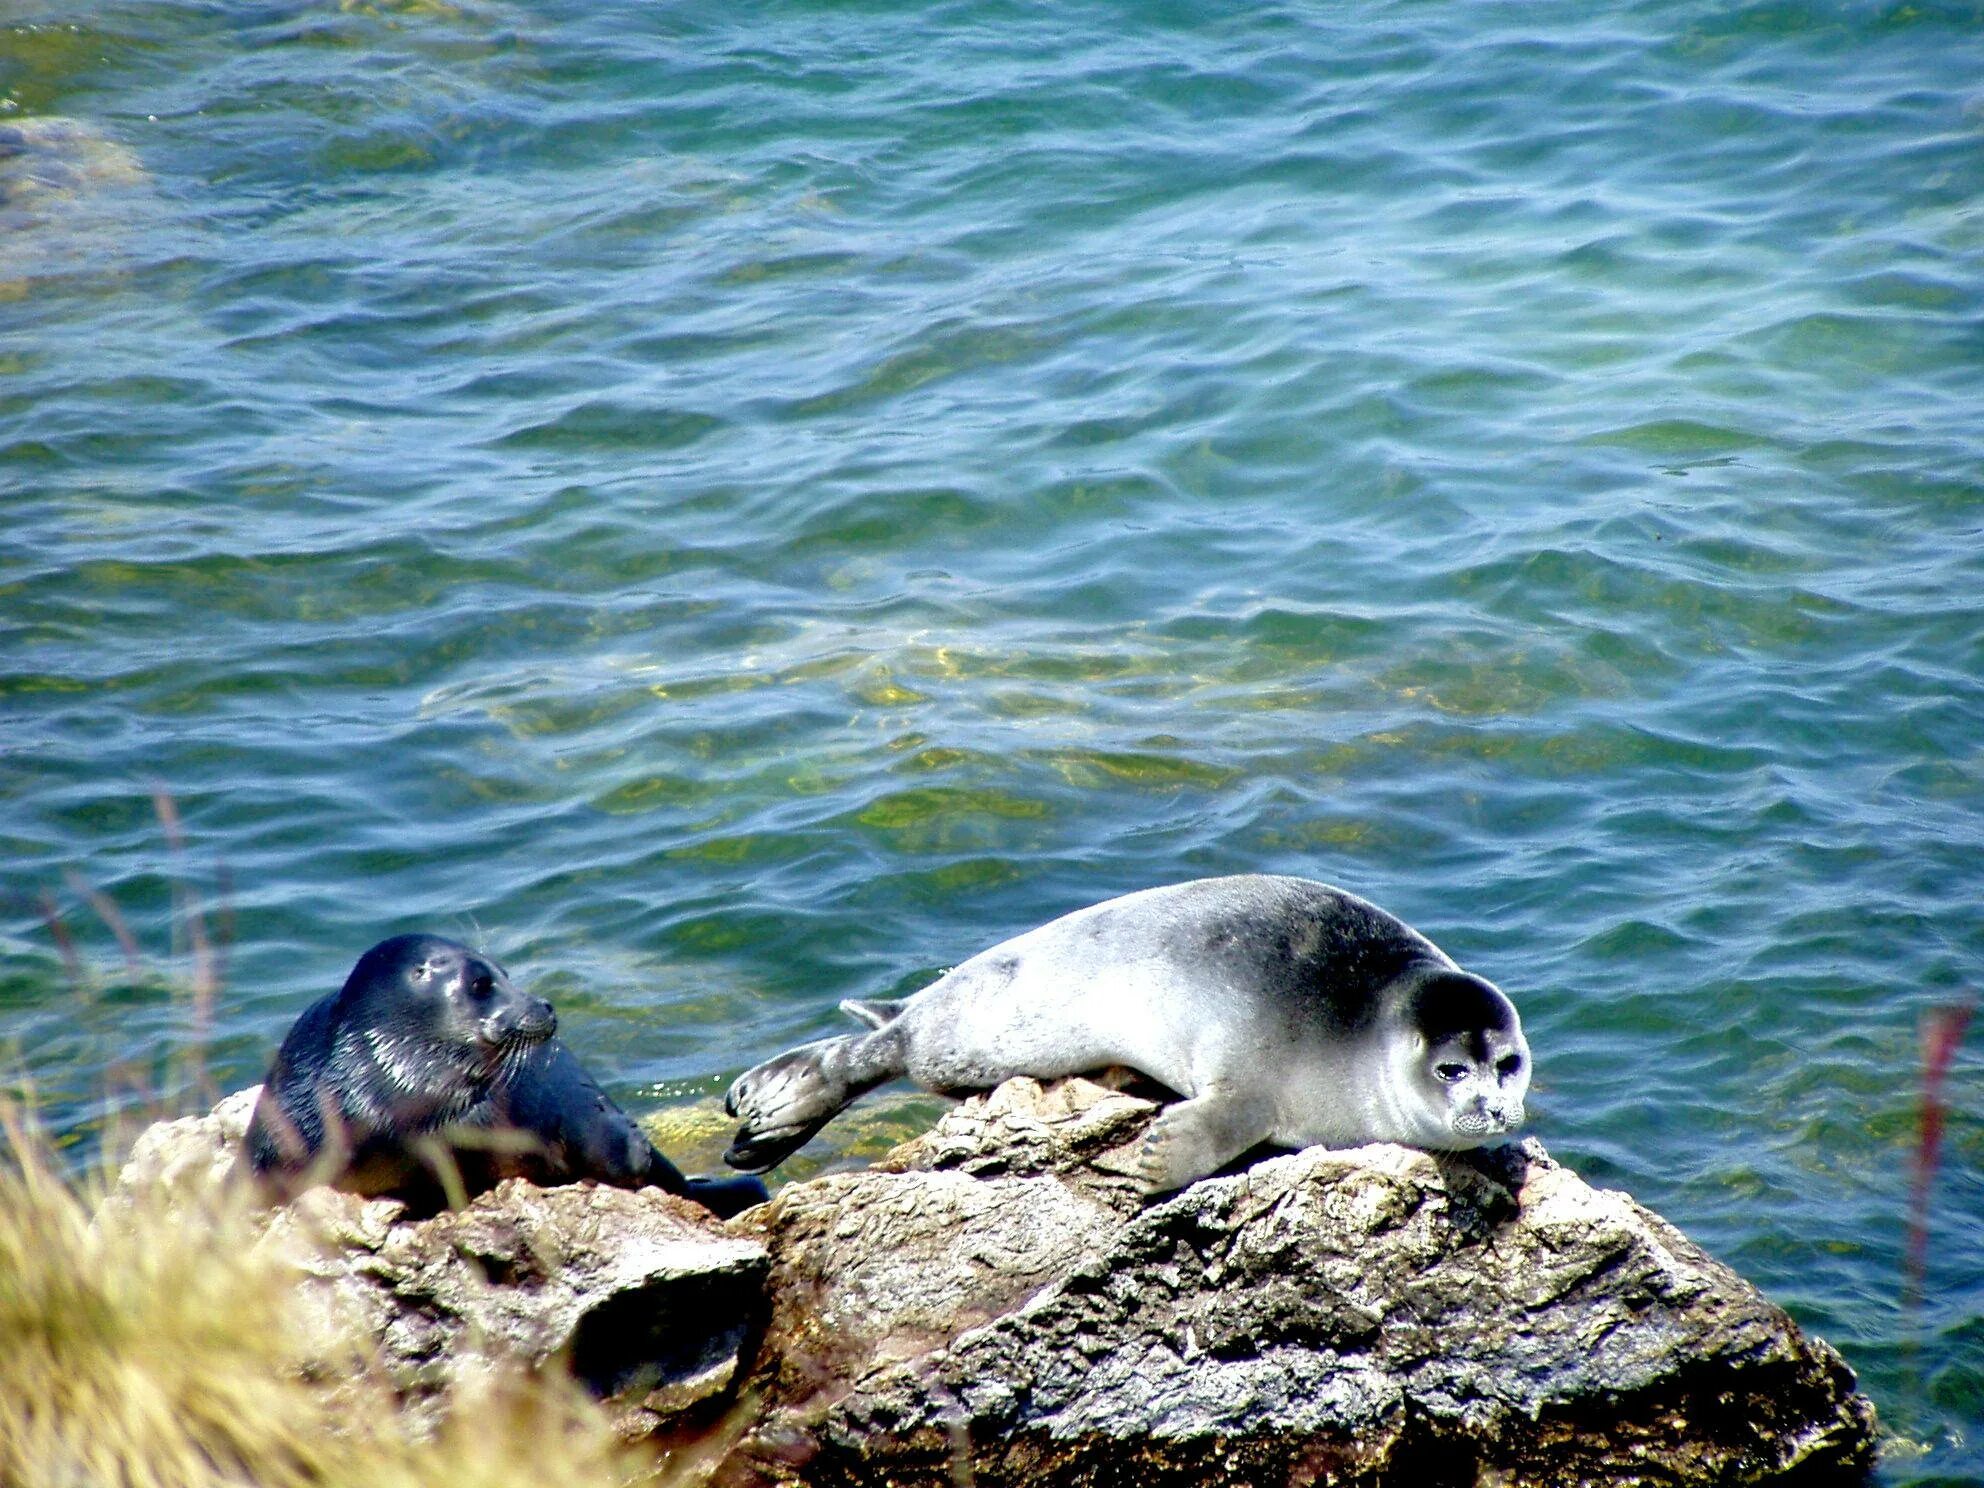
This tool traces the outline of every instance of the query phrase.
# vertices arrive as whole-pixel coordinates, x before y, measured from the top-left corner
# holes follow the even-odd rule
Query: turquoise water
[[[1199,874],[1265,869],[1328,878],[1391,907],[1518,998],[1539,1060],[1533,1125],[1559,1156],[1665,1212],[1847,1353],[1897,1436],[1883,1472],[1896,1484],[1984,1480],[1984,1024],[1958,1056],[1921,1305],[1902,1307],[1920,1015],[1976,986],[1984,926],[1984,9],[1934,4],[660,5],[619,0],[214,0],[200,5],[14,0],[0,34],[0,399],[0,1040],[79,1152],[110,1108],[173,1093],[199,1040],[224,1086],[254,1079],[289,1019],[383,934],[423,927],[473,937],[559,1003],[568,1035],[628,1106],[698,1116],[743,1065],[836,1025],[836,998],[908,988],[994,940],[1110,894]],[[231,951],[207,1029],[191,992],[193,899]],[[135,971],[83,890],[108,894],[141,946]],[[161,788],[184,819],[183,853],[154,813]]]

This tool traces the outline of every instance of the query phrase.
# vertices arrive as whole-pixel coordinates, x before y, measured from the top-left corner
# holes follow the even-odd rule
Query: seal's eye
[[[486,1002],[494,995],[496,988],[494,978],[487,970],[477,969],[469,974],[469,994],[476,1002]]]
[[[1519,1073],[1522,1067],[1522,1060],[1520,1056],[1515,1054],[1509,1054],[1497,1062],[1496,1069],[1498,1075],[1503,1078],[1509,1078]]]
[[[1466,1077],[1469,1068],[1464,1064],[1455,1062],[1444,1062],[1433,1067],[1437,1078],[1449,1084],[1457,1083]]]

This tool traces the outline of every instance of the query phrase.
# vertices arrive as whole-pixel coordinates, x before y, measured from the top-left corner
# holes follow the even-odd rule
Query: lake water
[[[1389,3],[1349,6],[648,3],[644,0],[9,0],[0,29],[0,1046],[79,1155],[111,1108],[175,1093],[197,1041],[222,1086],[254,1080],[290,1018],[379,936],[422,927],[474,938],[559,1004],[568,1037],[630,1108],[669,1113],[696,1160],[716,1150],[715,1094],[745,1064],[838,1027],[837,998],[905,990],[992,941],[1113,893],[1202,874],[1266,869],[1327,878],[1388,906],[1518,998],[1539,1063],[1533,1127],[1560,1157],[1666,1213],[1846,1353],[1897,1435],[1883,1471],[1894,1484],[1984,1480],[1984,1021],[1957,1056],[1920,1307],[1902,1306],[1922,1015],[1970,995],[1984,951],[1984,23],[1974,3]],[[204,1031],[190,934],[200,921],[232,950]],[[106,895],[141,946],[135,971],[84,891]],[[897,1100],[878,1123],[910,1129],[934,1106]],[[154,810],[162,789],[184,820],[181,852]]]

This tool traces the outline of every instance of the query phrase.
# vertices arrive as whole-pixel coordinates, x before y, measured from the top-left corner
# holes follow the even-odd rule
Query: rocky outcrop
[[[1154,1203],[1135,1192],[1126,1161],[1155,1106],[1082,1079],[1045,1087],[1018,1079],[968,1102],[872,1167],[795,1184],[728,1225],[658,1192],[505,1184],[457,1213],[411,1222],[393,1204],[313,1191],[271,1226],[271,1244],[296,1233],[312,1287],[381,1339],[412,1403],[443,1401],[449,1373],[495,1357],[563,1358],[619,1405],[626,1430],[708,1435],[696,1462],[719,1483],[816,1485],[1509,1484],[1723,1484],[1861,1477],[1872,1455],[1873,1415],[1838,1356],[1659,1218],[1619,1194],[1593,1190],[1531,1143],[1479,1158],[1385,1146],[1273,1155]],[[198,1157],[163,1158],[156,1146],[133,1157],[153,1181],[206,1170]]]
[[[706,1210],[655,1189],[630,1192],[588,1182],[545,1189],[510,1179],[456,1211],[421,1220],[403,1220],[397,1203],[313,1189],[272,1227],[268,1239],[290,1253],[306,1279],[302,1297],[342,1331],[378,1340],[379,1361],[409,1407],[431,1413],[445,1408],[449,1394],[468,1372],[562,1361],[597,1395],[612,1402],[625,1435],[649,1435],[728,1389],[761,1321],[767,1256],[760,1244],[726,1235]]]
[[[375,1339],[374,1359],[409,1410],[430,1418],[446,1408],[452,1391],[469,1373],[563,1361],[593,1392],[612,1403],[624,1434],[638,1436],[691,1427],[731,1385],[763,1322],[768,1255],[758,1241],[732,1234],[704,1208],[655,1188],[627,1191],[588,1182],[549,1188],[509,1179],[457,1211],[414,1220],[394,1199],[365,1199],[320,1186],[261,1216],[262,1240],[298,1271],[298,1336]],[[111,1201],[125,1202],[141,1188],[162,1186],[184,1196],[221,1191],[235,1178],[235,1162],[258,1089],[228,1097],[209,1116],[153,1126],[135,1144]]]
[[[1021,1079],[966,1105],[880,1167],[790,1188],[748,1218],[773,1254],[771,1324],[754,1373],[762,1413],[727,1467],[732,1480],[818,1484],[1206,1484],[1732,1483],[1864,1472],[1871,1454],[1873,1416],[1839,1357],[1663,1221],[1620,1194],[1594,1191],[1531,1142],[1484,1160],[1384,1146],[1272,1156],[1151,1205],[1138,1200],[1116,1159],[1151,1116],[1149,1103],[1076,1080],[1046,1090]]]

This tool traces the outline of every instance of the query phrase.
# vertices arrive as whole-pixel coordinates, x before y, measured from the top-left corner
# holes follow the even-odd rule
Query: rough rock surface
[[[295,1255],[315,1317],[354,1314],[414,1410],[437,1410],[464,1369],[563,1358],[620,1409],[623,1429],[699,1446],[676,1466],[724,1485],[1310,1485],[1720,1484],[1858,1479],[1871,1463],[1874,1417],[1839,1357],[1663,1221],[1621,1194],[1593,1190],[1531,1143],[1486,1157],[1436,1156],[1393,1145],[1263,1156],[1155,1203],[1138,1195],[1126,1171],[1153,1104],[1088,1081],[1013,1082],[964,1104],[872,1168],[796,1183],[728,1225],[660,1191],[505,1183],[458,1212],[409,1221],[396,1203],[315,1190],[270,1215],[265,1241]],[[126,1185],[224,1182],[252,1105],[250,1090],[201,1119],[153,1129],[133,1150]]]
[[[1659,1218],[1619,1194],[1592,1190],[1531,1142],[1488,1159],[1438,1156],[1390,1145],[1274,1156],[1146,1205],[1119,1174],[1121,1151],[1150,1118],[1150,1103],[1078,1080],[1045,1089],[1021,1079],[968,1103],[876,1169],[793,1186],[745,1218],[772,1250],[773,1317],[751,1381],[761,1412],[722,1471],[728,1481],[837,1484],[1726,1483],[1863,1475],[1872,1454],[1873,1415],[1839,1357]]]
[[[410,1220],[399,1203],[316,1188],[267,1213],[262,1244],[274,1247],[303,1275],[298,1316],[306,1336],[312,1327],[356,1328],[377,1342],[377,1362],[413,1410],[432,1414],[466,1371],[520,1365],[533,1369],[561,1357],[584,1383],[616,1405],[622,1429],[632,1436],[682,1424],[678,1417],[727,1390],[762,1323],[768,1257],[760,1242],[737,1236],[701,1206],[652,1188],[630,1192],[589,1182],[546,1188],[510,1179],[456,1211]],[[120,1176],[119,1193],[162,1184],[185,1194],[229,1181],[258,1090],[230,1095],[209,1116],[156,1125],[140,1136]]]
[[[256,1085],[224,1097],[208,1115],[154,1123],[138,1135],[121,1169],[112,1197],[119,1198],[140,1189],[164,1188],[190,1194],[217,1188],[231,1177],[261,1086]]]
[[[378,1340],[381,1363],[410,1406],[436,1408],[465,1371],[515,1364],[536,1368],[560,1357],[595,1393],[615,1403],[625,1432],[644,1435],[729,1386],[761,1320],[767,1257],[760,1244],[726,1235],[708,1211],[656,1189],[627,1191],[587,1182],[542,1189],[510,1179],[456,1211],[417,1221],[402,1220],[399,1204],[313,1189],[278,1219],[268,1238],[294,1255],[315,1305]]]

